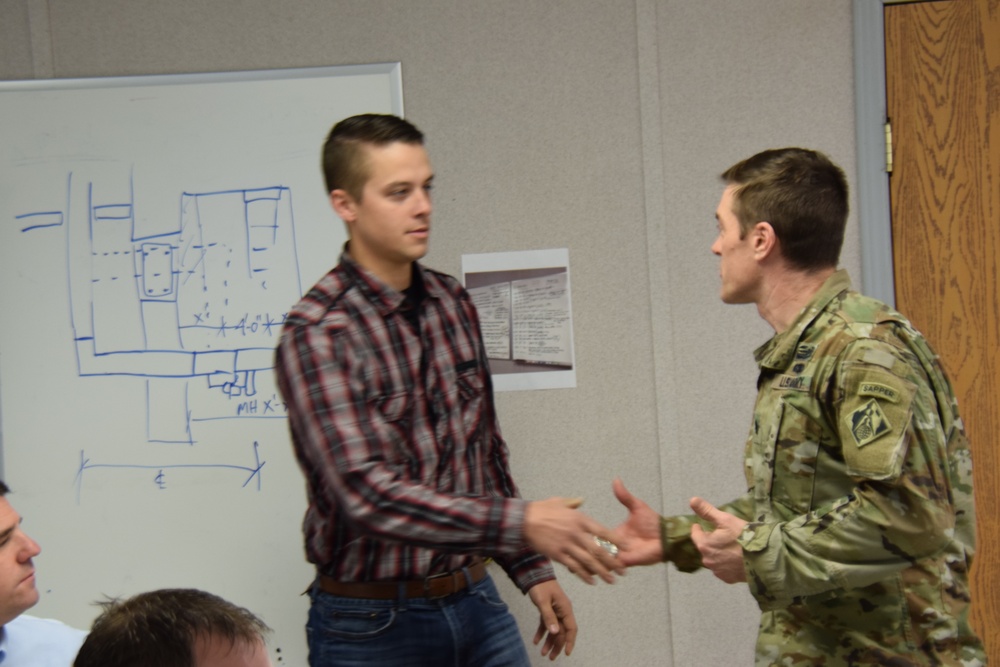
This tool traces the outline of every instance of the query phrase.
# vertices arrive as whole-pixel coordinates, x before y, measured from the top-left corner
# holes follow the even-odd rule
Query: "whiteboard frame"
[[[387,62],[370,64],[325,66],[264,70],[171,74],[138,75],[115,77],[101,77],[0,81],[0,92],[25,92],[49,90],[68,90],[90,88],[110,88],[159,85],[173,85],[199,83],[203,84],[281,79],[316,78],[327,76],[343,76],[389,74],[392,87],[391,91],[393,108],[402,116],[403,110],[401,62]]]

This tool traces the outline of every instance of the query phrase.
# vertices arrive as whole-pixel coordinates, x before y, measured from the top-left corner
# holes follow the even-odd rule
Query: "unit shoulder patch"
[[[875,399],[871,399],[850,413],[847,418],[850,422],[850,432],[858,448],[869,444],[880,437],[892,432],[893,427]]]
[[[882,367],[860,364],[846,369],[842,377],[843,401],[840,412],[842,452],[850,474],[869,479],[889,479],[899,474],[905,452],[906,434],[912,414],[912,404],[916,391],[916,385]]]

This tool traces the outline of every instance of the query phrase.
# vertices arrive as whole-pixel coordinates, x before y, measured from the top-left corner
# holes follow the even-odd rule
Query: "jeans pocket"
[[[488,577],[475,585],[471,592],[487,605],[497,610],[507,610],[507,605],[503,600],[491,579]]]
[[[395,608],[358,605],[339,605],[330,602],[326,603],[316,600],[309,613],[309,622],[307,626],[307,633],[316,636],[355,641],[364,641],[379,637],[388,631],[396,621],[397,612]]]

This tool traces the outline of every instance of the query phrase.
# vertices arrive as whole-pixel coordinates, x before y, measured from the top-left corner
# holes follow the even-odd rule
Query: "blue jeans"
[[[312,602],[306,627],[310,667],[528,667],[530,663],[516,623],[499,595],[491,578],[487,575],[483,580],[454,595],[439,599],[416,598],[389,600],[370,600],[333,596],[313,586],[311,593]]]

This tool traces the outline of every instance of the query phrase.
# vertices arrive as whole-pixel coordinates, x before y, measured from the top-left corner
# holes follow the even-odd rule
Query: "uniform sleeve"
[[[664,557],[664,562],[672,562],[680,572],[693,572],[703,567],[701,560],[700,553],[691,540],[691,528],[696,522],[708,531],[712,529],[711,525],[695,515],[687,515],[669,516],[661,517],[661,539]],[[722,511],[734,515],[744,520],[749,520],[752,503],[751,496],[747,494],[730,503],[718,507]]]
[[[385,420],[385,408],[377,403],[394,397],[371,398],[367,390],[363,362],[341,334],[324,324],[304,323],[287,328],[277,351],[276,368],[279,386],[287,406],[296,454],[310,485],[317,493],[317,503],[329,493],[350,522],[366,533],[385,539],[446,551],[514,554],[523,547],[522,527],[525,501],[503,496],[461,497],[439,493],[431,488],[408,481],[397,454],[405,432],[403,426]]]
[[[956,523],[947,480],[946,443],[933,394],[919,364],[912,355],[885,342],[863,339],[850,344],[838,361],[831,385],[829,418],[841,459],[837,461],[846,492],[836,499],[782,523],[749,523],[740,538],[750,590],[763,610],[784,607],[800,599],[836,590],[863,587],[890,577],[919,559],[933,556],[948,546]],[[815,484],[829,483],[818,472]]]

